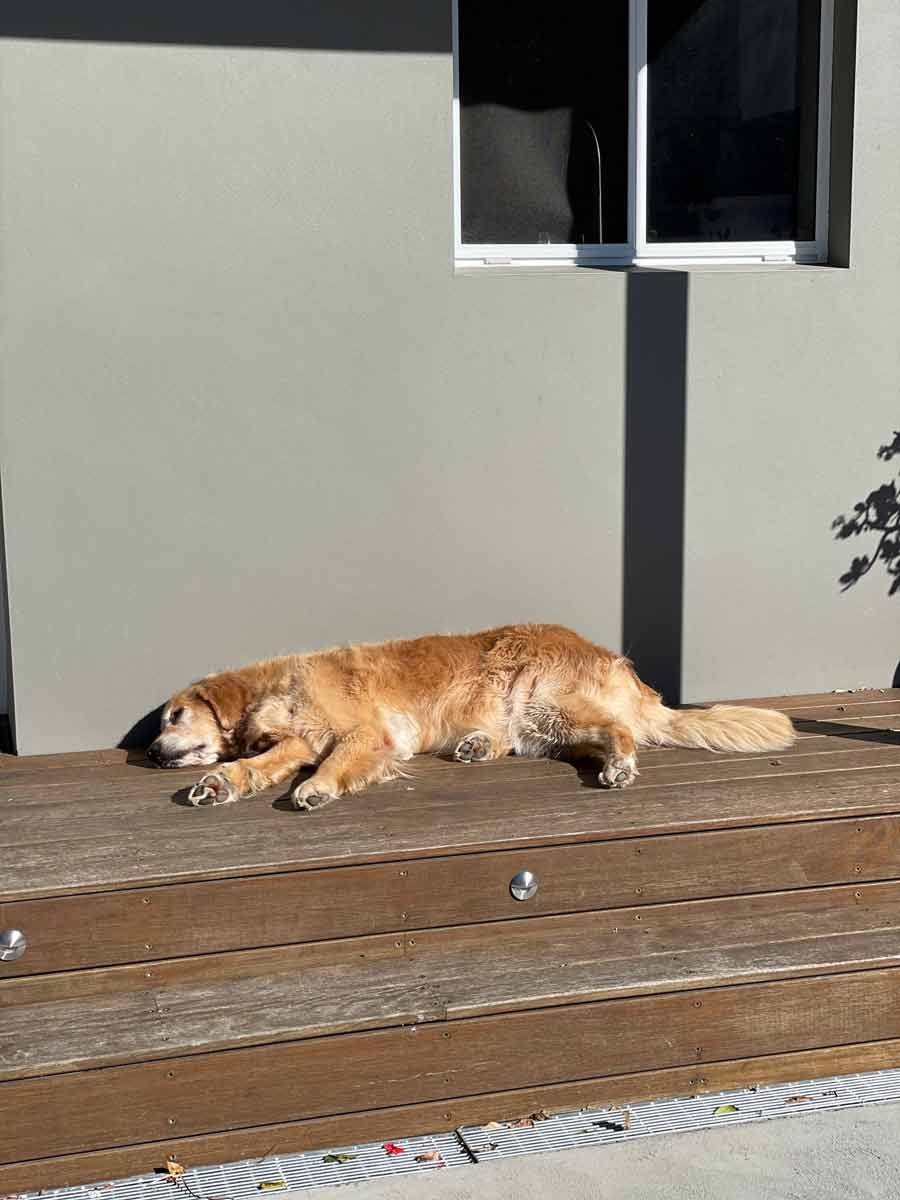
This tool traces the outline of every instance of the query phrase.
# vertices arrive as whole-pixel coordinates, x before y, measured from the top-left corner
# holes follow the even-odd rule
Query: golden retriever
[[[315,764],[315,774],[292,789],[296,809],[316,809],[344,794],[402,775],[401,764],[419,753],[449,752],[461,762],[499,758],[509,754],[597,759],[599,784],[622,789],[636,779],[636,746],[663,745],[749,752],[783,750],[795,740],[792,724],[786,715],[768,709],[723,705],[703,709],[671,710],[636,674],[628,660],[557,625],[512,625],[468,635],[441,635],[335,648],[315,653],[281,657],[210,676],[175,694],[163,709],[160,734],[147,751],[151,760],[161,768],[227,764],[204,776],[189,792],[193,804],[220,804],[258,793]]]

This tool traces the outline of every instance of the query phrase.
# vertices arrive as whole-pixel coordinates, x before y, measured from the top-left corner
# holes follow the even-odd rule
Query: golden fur
[[[795,738],[788,717],[769,709],[719,705],[706,709],[671,710],[638,678],[628,660],[556,625],[511,625],[465,636],[438,635],[282,657],[210,676],[173,696],[162,712],[162,731],[147,753],[161,766],[227,764],[203,777],[190,793],[193,803],[223,803],[262,791],[315,764],[315,774],[292,790],[297,808],[314,808],[371,783],[398,777],[406,760],[419,753],[451,752],[460,762],[502,757],[510,753],[598,759],[601,785],[624,788],[637,776],[636,746],[669,745],[749,752],[785,749]]]

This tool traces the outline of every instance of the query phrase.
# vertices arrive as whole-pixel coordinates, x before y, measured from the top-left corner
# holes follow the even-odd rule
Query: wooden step
[[[603,791],[569,764],[523,760],[440,769],[427,760],[415,763],[415,783],[395,781],[311,814],[295,813],[282,799],[265,795],[227,807],[194,808],[171,802],[173,772],[142,772],[126,781],[79,781],[70,792],[65,785],[9,784],[4,817],[4,839],[9,861],[0,884],[0,902],[175,882],[234,877],[546,845],[556,845],[900,812],[900,745],[896,752],[865,765],[843,767],[840,756],[823,764],[809,761],[769,778],[746,759],[737,776],[708,783],[679,777],[669,784],[663,772],[628,793]]]
[[[363,939],[154,963],[149,987],[144,974],[120,968],[23,979],[4,988],[0,1041],[0,1080],[60,1073],[241,1046],[627,997],[900,965],[900,882],[849,888],[826,888],[713,901],[702,901],[433,930],[415,937]]]
[[[678,1097],[895,1067],[900,1061],[900,1039],[874,1042],[645,1071],[466,1096],[445,1100],[376,1108],[362,1112],[288,1121],[197,1135],[181,1135],[174,1124],[162,1140],[86,1152],[24,1160],[0,1166],[0,1186],[7,1193],[114,1179],[158,1170],[167,1158],[191,1165],[253,1159],[263,1161],[280,1154],[407,1138],[496,1120],[521,1118],[539,1111],[566,1111],[588,1105],[621,1106],[662,1097]]]
[[[161,772],[116,752],[43,762],[0,759],[4,870],[0,883],[0,928],[22,928],[30,942],[23,958],[0,964],[0,1191],[56,1186],[151,1168],[173,1152],[193,1163],[440,1129],[540,1108],[638,1099],[900,1063],[900,692],[785,699],[802,735],[794,747],[778,755],[712,754],[689,750],[645,750],[638,785],[623,794],[600,791],[593,766],[513,759],[471,766],[433,760],[413,762],[411,776],[308,815],[295,813],[277,791],[237,805],[196,810],[183,802],[196,773]],[[509,880],[524,868],[538,876],[539,891],[525,902],[512,898]]]
[[[6,977],[251,947],[434,928],[438,926],[621,907],[630,905],[900,877],[900,816],[889,815],[653,836],[377,864],[106,892],[5,903],[0,908],[2,927],[23,929],[32,943],[24,958],[5,967]],[[512,899],[509,881],[521,869],[531,870],[539,879],[539,893],[524,903]]]
[[[5,1137],[1,1161],[74,1154],[149,1141],[165,1141],[175,1126],[182,1136],[376,1109],[386,1104],[404,1105],[659,1069],[900,1038],[900,969],[893,967],[540,1008],[495,1015],[285,1041],[7,1081],[0,1085]]]

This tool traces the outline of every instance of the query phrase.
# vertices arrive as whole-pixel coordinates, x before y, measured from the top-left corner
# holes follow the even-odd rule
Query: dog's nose
[[[155,742],[148,746],[145,753],[148,759],[153,762],[158,763],[159,761],[159,750]]]

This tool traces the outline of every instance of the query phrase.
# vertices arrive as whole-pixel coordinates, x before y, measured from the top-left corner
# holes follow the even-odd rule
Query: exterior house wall
[[[0,438],[17,746],[24,754],[112,745],[177,686],[212,669],[338,641],[471,628],[512,620],[558,620],[633,654],[650,679],[687,698],[889,684],[896,660],[897,603],[875,577],[843,596],[835,586],[852,548],[832,542],[830,518],[880,480],[874,453],[896,422],[900,315],[898,168],[900,14],[889,0],[868,0],[859,17],[853,269],[713,269],[666,274],[562,268],[453,271],[449,6],[438,2],[407,12],[392,44],[389,6],[378,37],[320,36],[320,5],[293,6],[300,24],[289,46],[174,44],[178,41],[42,36],[26,25],[0,44],[0,327]],[[680,644],[674,668],[660,629]]]

